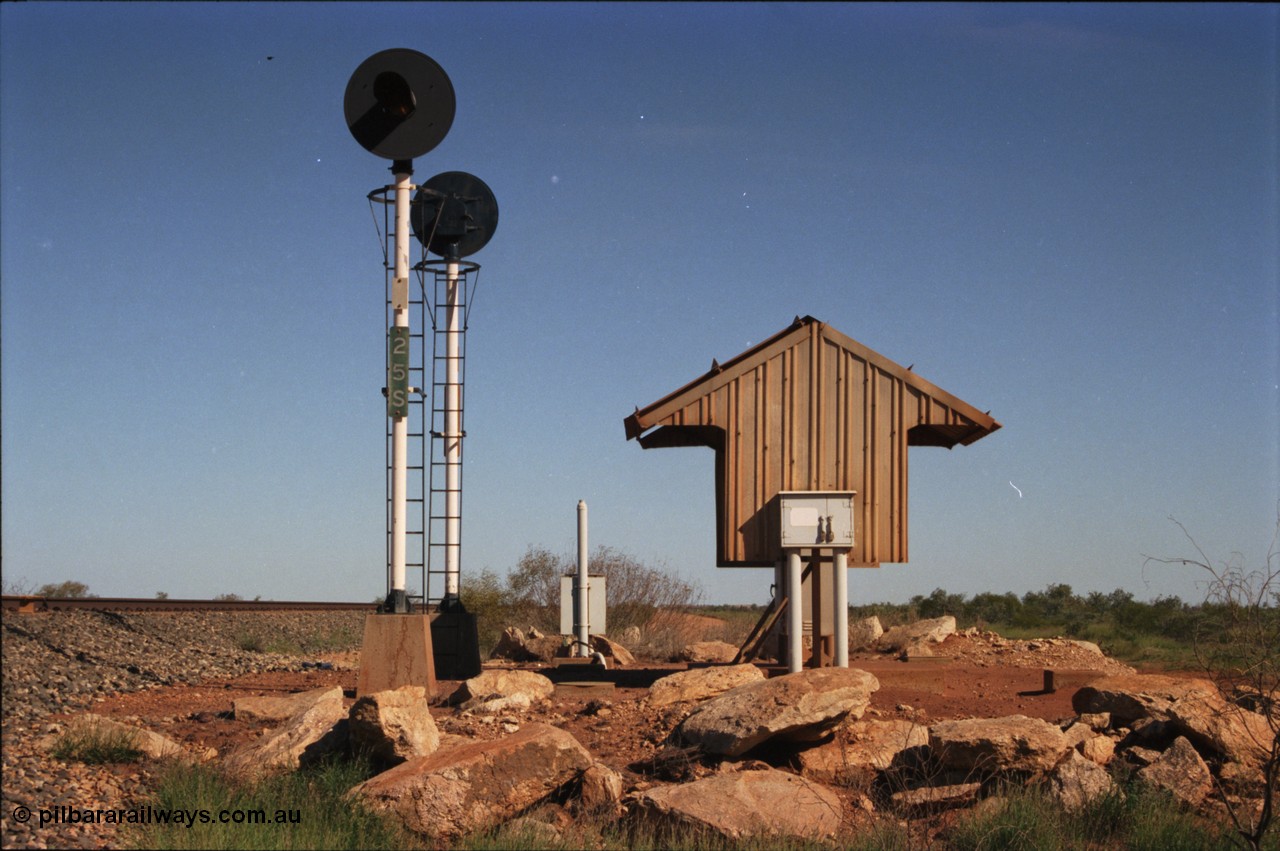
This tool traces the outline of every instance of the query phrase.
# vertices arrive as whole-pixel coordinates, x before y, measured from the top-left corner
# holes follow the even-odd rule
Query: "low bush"
[[[237,634],[235,641],[236,647],[243,651],[257,653],[264,652],[266,647],[266,642],[262,636],[256,633],[251,633],[245,632]]]
[[[127,730],[111,729],[95,724],[87,723],[72,727],[57,738],[50,752],[55,758],[64,761],[75,761],[91,764],[103,764],[139,761],[143,755],[137,744],[135,734]]]
[[[391,819],[343,797],[349,789],[372,774],[368,763],[360,760],[331,760],[313,769],[271,777],[255,783],[238,782],[209,765],[173,764],[165,771],[148,803],[154,812],[170,813],[170,823],[138,826],[129,837],[135,848],[154,849],[414,849],[426,847]],[[188,814],[176,819],[172,817],[179,812]]]
[[[1197,638],[1203,653],[1205,634],[1198,626],[1214,615],[1211,605],[1190,605],[1175,597],[1161,597],[1146,602],[1135,600],[1131,593],[1119,589],[1108,594],[1093,591],[1081,597],[1067,584],[1052,584],[1042,591],[1029,592],[1020,598],[1012,593],[980,593],[970,597],[937,589],[927,596],[917,595],[906,604],[876,604],[851,607],[851,617],[878,616],[886,629],[896,624],[927,617],[954,616],[960,629],[975,627],[994,631],[1007,638],[1019,639],[1062,636],[1095,642],[1109,655],[1140,666],[1168,669],[1198,669]]]
[[[997,805],[984,807],[962,818],[946,833],[946,847],[960,851],[1089,851],[1101,848],[1135,851],[1222,851],[1233,847],[1230,837],[1221,829],[1183,811],[1168,796],[1137,784],[1098,799],[1078,813],[1067,812],[1062,806],[1033,787],[1007,789]]]
[[[53,583],[45,584],[35,591],[35,596],[65,598],[82,598],[94,596],[89,593],[89,586],[77,581],[67,580],[60,583]]]
[[[489,653],[505,627],[535,628],[546,634],[554,635],[560,633],[561,577],[576,574],[576,555],[558,555],[543,547],[529,548],[505,580],[487,568],[473,579],[465,579],[461,595],[467,610],[477,615],[482,655]],[[654,620],[688,612],[697,602],[698,590],[662,565],[647,565],[632,555],[609,547],[597,547],[591,554],[588,567],[591,574],[607,576],[607,622],[609,636],[619,636],[631,628],[646,630]]]

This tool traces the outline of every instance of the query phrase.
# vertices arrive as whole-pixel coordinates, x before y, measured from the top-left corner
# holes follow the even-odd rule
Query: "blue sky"
[[[935,589],[1026,593],[1060,581],[1077,589],[1199,597],[1191,569],[1146,565],[1143,557],[1195,555],[1172,517],[1213,557],[1262,564],[1278,518],[1280,414],[1277,169],[1277,7],[1268,5],[94,4],[0,4],[0,365],[4,580],[11,585],[79,579],[101,595],[370,599],[384,592],[383,260],[365,194],[390,180],[385,164],[350,138],[340,108],[348,77],[368,55],[393,46],[429,53],[453,79],[458,111],[449,136],[415,164],[415,179],[455,169],[480,175],[499,199],[501,223],[486,249],[468,337],[463,576],[508,570],[532,544],[573,552],[577,500],[590,504],[591,538],[693,580],[709,602],[766,603],[771,572],[715,569],[713,459],[709,449],[644,451],[624,438],[622,418],[809,313],[995,416],[1005,428],[969,448],[911,450],[911,562],[852,574],[853,601],[903,600]]]

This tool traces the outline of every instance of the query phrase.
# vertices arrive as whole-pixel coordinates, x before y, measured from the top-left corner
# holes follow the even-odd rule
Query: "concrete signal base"
[[[459,607],[455,610],[438,612],[431,616],[431,638],[434,649],[434,668],[436,675],[443,679],[454,680],[465,680],[479,675],[482,668],[479,649],[477,617]]]
[[[428,700],[434,698],[437,693],[435,662],[433,650],[431,617],[426,614],[374,614],[366,616],[356,692],[356,697],[409,685],[424,686]]]

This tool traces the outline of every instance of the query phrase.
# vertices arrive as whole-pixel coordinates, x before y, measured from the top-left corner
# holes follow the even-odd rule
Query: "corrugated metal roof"
[[[782,331],[633,414],[624,420],[627,439],[637,439],[642,447],[709,446],[716,452],[718,562],[722,566],[766,566],[781,558],[776,500],[778,492],[794,490],[856,490],[857,526],[851,564],[907,561],[907,447],[967,445],[1001,428],[993,418],[914,373],[808,315]]]

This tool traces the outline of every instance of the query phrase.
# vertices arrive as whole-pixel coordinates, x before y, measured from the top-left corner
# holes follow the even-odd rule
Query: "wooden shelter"
[[[637,439],[642,447],[708,446],[715,451],[717,530],[717,561],[720,567],[774,566],[783,558],[777,496],[782,491],[855,491],[855,544],[848,557],[849,565],[875,566],[882,562],[907,562],[907,447],[969,445],[1001,427],[992,417],[816,319],[798,316],[791,326],[722,365],[714,362],[708,373],[624,419],[627,439]]]

